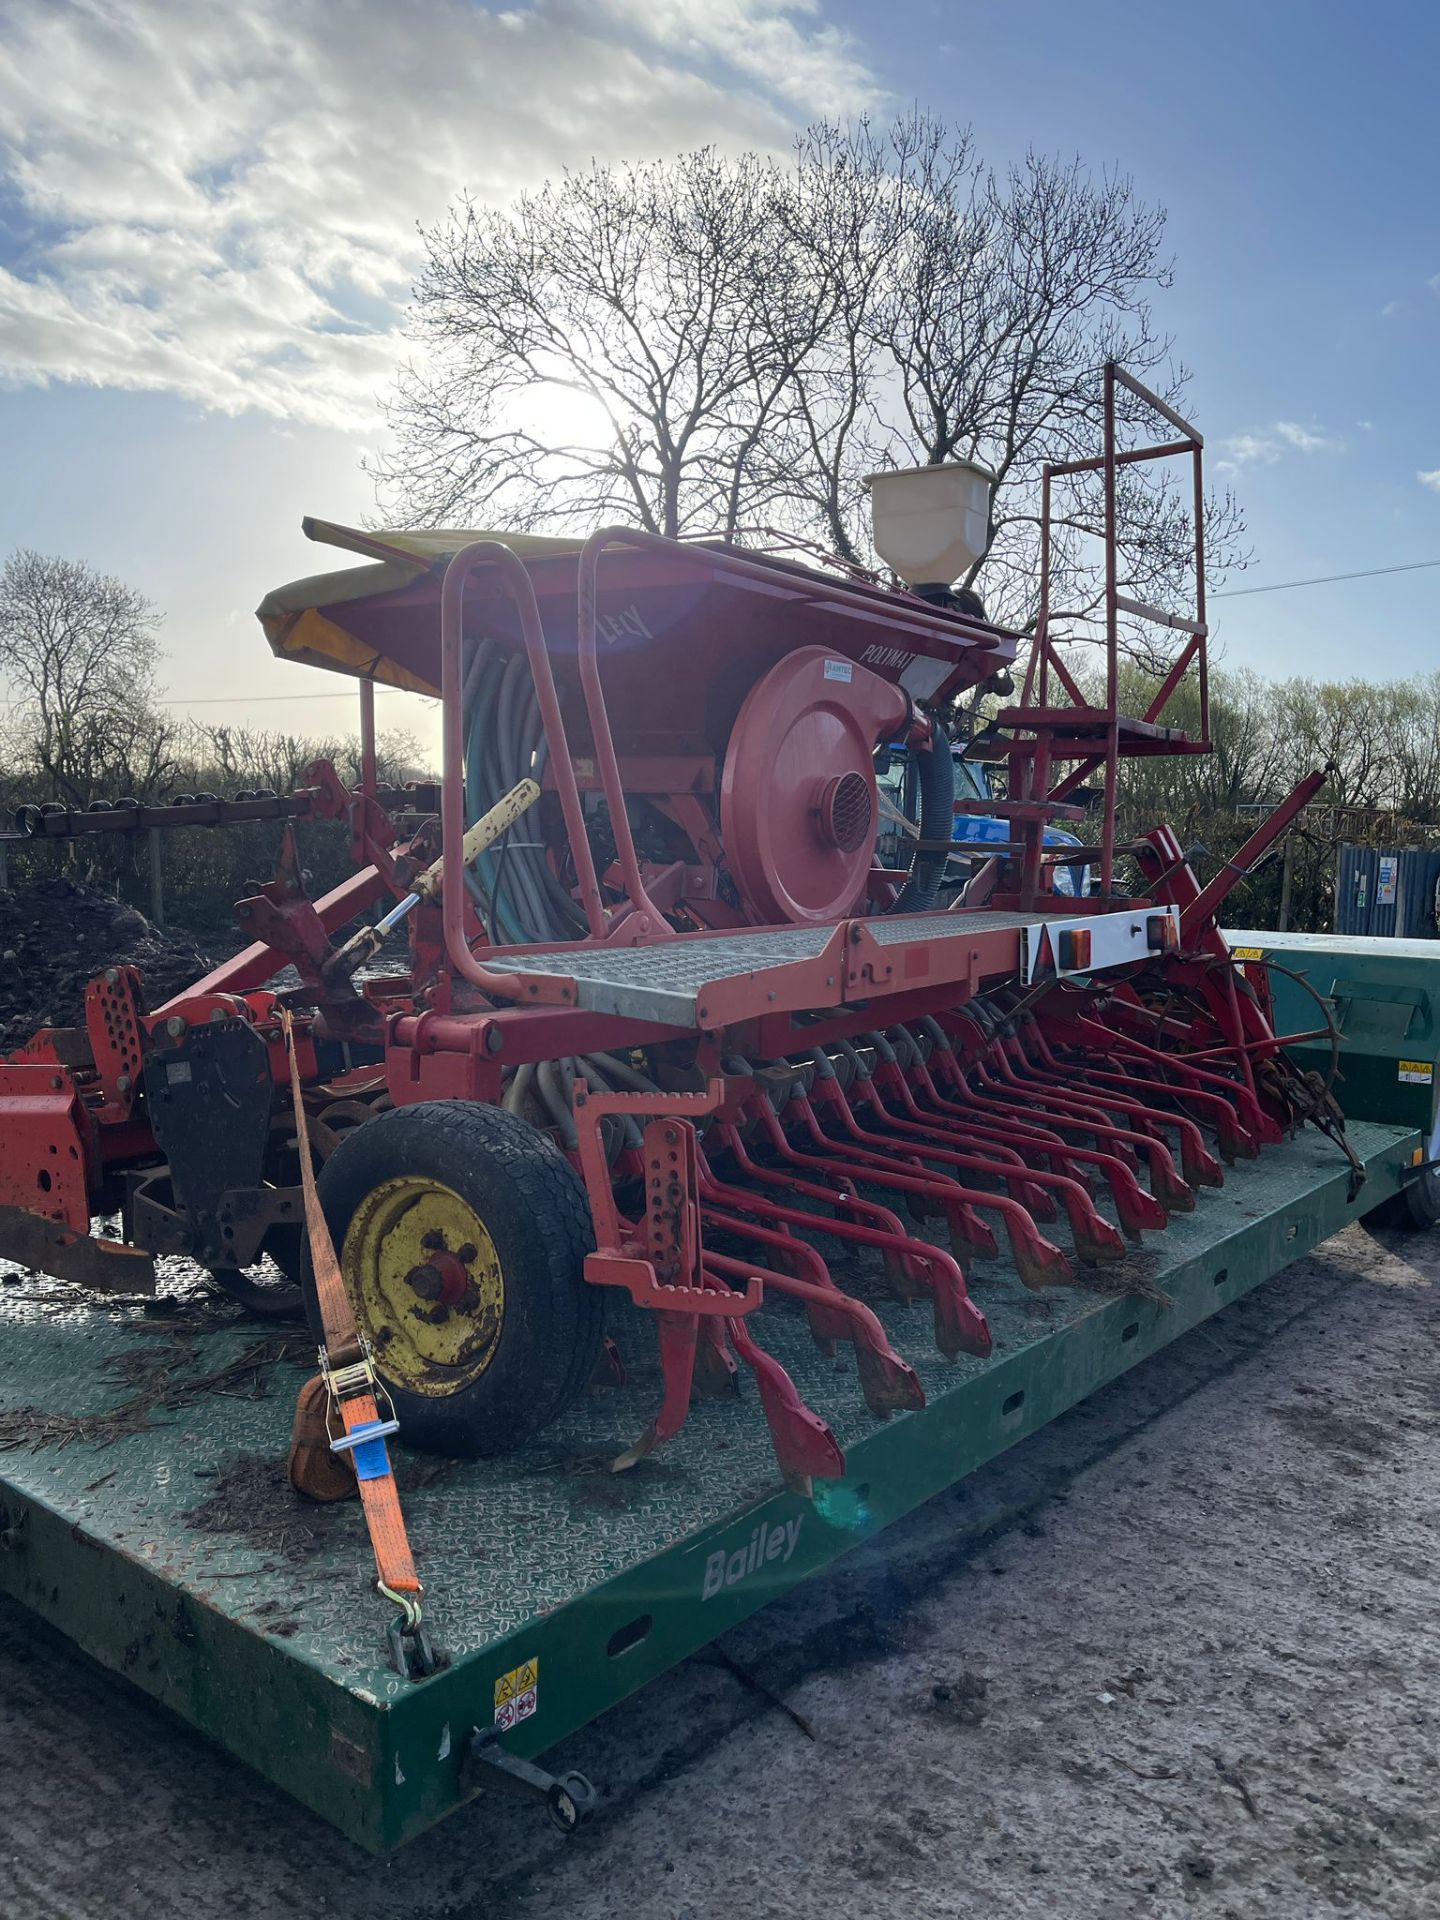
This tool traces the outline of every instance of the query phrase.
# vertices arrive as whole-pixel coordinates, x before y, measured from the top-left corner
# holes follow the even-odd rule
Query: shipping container
[[[1440,884],[1440,849],[1414,848],[1382,848],[1346,845],[1340,849],[1335,908],[1335,932],[1347,935],[1384,937],[1437,938],[1437,888]]]

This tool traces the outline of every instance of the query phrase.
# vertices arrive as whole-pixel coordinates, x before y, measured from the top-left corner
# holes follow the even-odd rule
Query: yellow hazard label
[[[1433,1067],[1431,1063],[1420,1061],[1399,1060],[1398,1065],[1398,1080],[1403,1083],[1428,1085],[1433,1083]]]
[[[511,1726],[521,1719],[528,1717],[536,1711],[538,1688],[538,1656],[498,1677],[494,1684],[495,1722],[503,1728]]]
[[[1263,949],[1251,947],[1235,947],[1230,950],[1232,959],[1238,961],[1258,961],[1264,959],[1264,953]]]

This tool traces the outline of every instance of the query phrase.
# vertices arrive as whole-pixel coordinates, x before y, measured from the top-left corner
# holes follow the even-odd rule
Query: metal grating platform
[[[859,918],[846,923],[734,934],[689,936],[644,946],[545,950],[486,961],[495,970],[574,980],[580,1008],[695,1029],[704,990],[719,981],[733,982],[820,957],[842,924],[863,927],[881,946],[962,938],[975,933],[1018,932],[1045,919],[1044,915],[977,911]],[[815,997],[812,979],[797,999],[772,996],[776,1009],[843,1004],[843,983],[837,973],[832,1000]]]
[[[581,1008],[691,1028],[698,1025],[697,1010],[703,990],[713,981],[743,979],[786,964],[818,958],[835,934],[834,925],[732,935],[682,937],[645,946],[546,951],[486,963],[496,969],[575,980]]]
[[[1044,922],[1047,916],[1039,913],[989,911],[976,909],[901,916],[876,916],[863,919],[858,922],[879,945],[888,946],[909,940],[930,940],[962,937],[977,933],[1018,932]]]

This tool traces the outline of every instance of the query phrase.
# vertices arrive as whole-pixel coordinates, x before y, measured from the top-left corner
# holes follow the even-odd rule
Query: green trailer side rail
[[[1327,1004],[1340,1035],[1341,1053],[1336,1091],[1347,1117],[1413,1125],[1426,1136],[1427,1158],[1434,1158],[1436,1119],[1436,1063],[1440,1056],[1440,941],[1392,938],[1231,930],[1225,936],[1237,961],[1265,965],[1274,997],[1277,1032],[1309,1032],[1324,1023],[1316,996]],[[1321,1039],[1289,1049],[1299,1064],[1328,1075],[1332,1062],[1332,1044]]]
[[[924,1310],[881,1306],[888,1333],[918,1362],[930,1401],[923,1411],[876,1423],[810,1341],[802,1317],[766,1307],[760,1333],[847,1448],[848,1476],[808,1501],[782,1490],[756,1407],[701,1402],[675,1441],[625,1476],[603,1468],[654,1407],[653,1328],[621,1313],[614,1328],[632,1370],[626,1386],[587,1395],[564,1421],[515,1457],[467,1464],[407,1461],[402,1490],[421,1568],[453,1664],[429,1681],[408,1685],[382,1663],[383,1609],[369,1589],[369,1552],[355,1505],[305,1509],[284,1483],[284,1455],[299,1366],[255,1357],[256,1399],[185,1390],[256,1353],[256,1333],[179,1304],[173,1325],[138,1303],[96,1311],[48,1281],[23,1280],[0,1291],[0,1587],[373,1852],[392,1850],[464,1802],[464,1758],[474,1729],[501,1725],[508,1750],[535,1756],[738,1621],[1118,1376],[1396,1192],[1420,1142],[1414,1127],[1363,1121],[1351,1130],[1369,1178],[1356,1194],[1345,1160],[1313,1129],[1241,1166],[1132,1258],[1151,1293],[1110,1297],[1076,1288],[1029,1295],[1010,1274],[972,1276],[997,1337],[990,1360],[928,1358]],[[154,1361],[173,1382],[137,1432],[121,1417]]]

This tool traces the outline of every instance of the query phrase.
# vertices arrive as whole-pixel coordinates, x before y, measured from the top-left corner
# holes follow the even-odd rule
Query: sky
[[[303,513],[355,523],[374,508],[360,460],[384,443],[378,407],[396,365],[421,224],[436,219],[463,189],[497,205],[565,165],[659,156],[702,143],[780,151],[805,121],[924,106],[973,125],[981,153],[1001,167],[1035,147],[1129,173],[1141,198],[1165,207],[1176,282],[1156,308],[1192,378],[1190,417],[1205,431],[1211,475],[1233,485],[1247,514],[1252,562],[1211,605],[1223,660],[1272,675],[1403,677],[1440,668],[1440,568],[1289,591],[1248,591],[1314,576],[1440,560],[1440,179],[1434,114],[1440,11],[1426,0],[1212,0],[1185,8],[1108,0],[521,0],[503,9],[454,0],[248,0],[0,0],[0,553],[26,544],[121,574],[163,608],[166,696],[199,719],[328,733],[353,725],[354,695],[328,675],[271,660],[252,611],[268,588],[333,564],[299,533]],[[414,701],[381,693],[381,726],[414,723]]]

